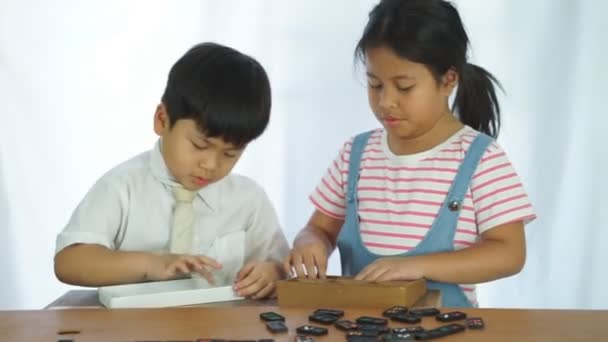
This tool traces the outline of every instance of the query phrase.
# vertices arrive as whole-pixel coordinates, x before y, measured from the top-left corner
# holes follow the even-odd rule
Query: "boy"
[[[148,281],[168,280],[186,276],[190,273],[200,274],[211,284],[226,285],[233,282],[238,295],[254,298],[263,298],[273,293],[276,280],[285,276],[280,263],[289,250],[273,207],[263,190],[250,179],[230,173],[249,142],[260,136],[268,125],[271,103],[269,80],[262,66],[252,58],[230,48],[212,43],[203,43],[193,47],[172,67],[164,94],[154,116],[154,130],[161,137],[154,148],[112,169],[96,182],[74,212],[68,224],[56,239],[55,274],[62,282],[84,286],[103,286]]]

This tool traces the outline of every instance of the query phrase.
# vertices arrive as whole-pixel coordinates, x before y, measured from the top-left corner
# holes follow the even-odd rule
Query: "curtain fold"
[[[353,61],[353,51],[374,1],[345,0],[293,2],[275,0],[171,1],[92,1],[79,3],[65,0],[50,4],[39,0],[14,1],[0,0],[0,258],[7,267],[0,283],[0,309],[38,309],[73,287],[60,284],[53,275],[54,239],[88,189],[105,171],[128,158],[151,147],[156,138],[152,130],[152,115],[161,95],[170,65],[192,45],[202,41],[216,41],[236,48],[257,58],[268,69],[273,91],[273,111],[269,130],[249,147],[235,171],[251,176],[263,185],[276,206],[289,241],[306,222],[312,210],[307,197],[345,140],[356,133],[379,126],[368,108],[363,69]],[[481,307],[608,308],[606,260],[608,255],[603,242],[608,240],[608,186],[601,175],[608,166],[605,138],[604,82],[608,76],[602,57],[608,53],[608,45],[602,33],[608,31],[605,15],[608,5],[604,0],[558,1],[497,0],[493,1],[460,0],[456,2],[472,41],[471,60],[495,74],[507,91],[501,97],[504,127],[499,141],[506,149],[530,195],[540,218],[527,227],[528,259],[525,269],[518,276],[479,286]],[[339,259],[332,255],[329,271],[339,274]]]

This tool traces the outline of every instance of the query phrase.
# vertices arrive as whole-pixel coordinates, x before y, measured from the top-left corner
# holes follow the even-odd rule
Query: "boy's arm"
[[[65,228],[57,237],[54,267],[56,276],[60,281],[74,285],[89,286],[104,286],[170,278],[180,272],[186,272],[190,269],[208,263],[189,256],[167,255],[158,255],[146,252],[117,250],[116,241],[124,232],[129,198],[126,185],[107,173],[93,185],[75,210]],[[205,269],[194,269],[205,274]]]
[[[122,251],[112,250],[100,245],[90,244],[75,244],[64,249],[55,256],[55,271],[57,278],[66,283],[84,286],[105,286],[148,281],[168,280],[185,276],[193,272],[199,273],[213,285],[214,279],[208,268],[220,269],[221,265],[211,258],[201,255],[159,254],[136,251]]]
[[[203,255],[157,254],[149,252],[117,250],[118,241],[124,232],[129,198],[127,188],[111,177],[107,177],[99,180],[89,191],[74,212],[68,224],[57,237],[55,263],[55,274],[60,281],[75,285],[88,286],[103,286],[139,282],[149,280],[167,280],[182,277],[192,272],[199,273],[211,283],[215,282],[209,268],[218,269],[222,267],[217,261]]]
[[[282,265],[282,260],[286,257],[289,252],[289,246],[282,230],[280,226],[276,212],[271,202],[263,190],[259,189],[257,197],[253,203],[256,203],[253,213],[249,228],[246,233],[246,238],[245,263],[252,261],[269,261],[276,262],[278,266]]]
[[[84,286],[104,286],[129,283],[140,282],[146,280],[147,276],[147,271],[152,263],[155,262],[154,258],[161,257],[145,252],[138,252],[116,251],[100,245],[92,244],[76,244],[65,248],[58,253],[55,257],[55,274],[60,281],[70,284]]]
[[[244,266],[237,272],[233,288],[238,295],[257,299],[266,297],[273,294],[276,288],[276,280],[284,279],[286,275],[282,266],[282,259],[289,253],[289,246],[280,226],[275,210],[264,191],[259,187],[255,197],[247,203],[254,203],[252,214],[246,233],[246,237]]]
[[[67,225],[57,237],[54,262],[55,274],[60,281],[75,285],[90,286],[99,286],[111,284],[125,283],[129,280],[142,280],[144,257],[139,253],[127,253],[115,251],[115,240],[119,235],[126,218],[126,208],[128,208],[128,200],[124,190],[119,181],[106,174],[93,185],[74,211]],[[118,272],[115,280],[113,277],[114,271]],[[126,276],[126,272],[132,273]]]
[[[115,239],[121,230],[128,205],[127,201],[122,194],[121,187],[115,184],[112,179],[104,177],[95,183],[76,208],[64,230],[57,237],[57,250],[54,260],[54,268],[56,277],[62,282],[74,285],[85,286],[103,286],[145,281],[147,265],[151,262],[153,255],[142,252],[127,252],[115,250]]]

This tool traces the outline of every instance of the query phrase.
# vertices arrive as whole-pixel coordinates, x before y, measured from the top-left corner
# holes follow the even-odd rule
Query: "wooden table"
[[[156,309],[79,309],[0,312],[0,341],[56,341],[61,338],[66,339],[73,338],[75,342],[94,341],[190,341],[200,338],[249,339],[273,338],[277,341],[293,341],[296,327],[307,323],[310,309],[294,308],[280,308],[273,306],[245,306],[241,307],[199,307]],[[468,341],[515,342],[532,341],[536,342],[575,341],[606,341],[608,337],[608,311],[537,310],[487,309],[463,309],[470,316],[481,316],[487,327],[482,331],[471,330],[438,340],[448,342]],[[289,329],[288,333],[271,335],[259,318],[259,312],[275,311],[285,316]],[[382,309],[347,309],[344,316],[350,320],[365,315],[380,316]],[[344,333],[330,326],[328,336],[315,338],[316,341],[345,341]],[[421,325],[427,329],[439,325],[433,318],[424,318]],[[74,330],[80,333],[73,335],[57,335],[61,330]],[[390,322],[390,327],[403,327],[409,325]]]
[[[71,290],[45,307],[45,309],[60,309],[83,308],[100,308],[102,305],[98,298],[97,290]],[[276,300],[272,299],[267,300],[243,300],[222,302],[196,305],[196,307],[223,307],[246,306],[273,306],[277,305]],[[417,302],[414,306],[421,307],[434,307],[438,306],[440,296],[438,291],[434,290],[429,290],[426,295]]]
[[[60,309],[89,308],[103,308],[103,307],[98,298],[97,290],[71,290],[66,293],[48,305],[43,309],[49,309],[53,310]],[[243,299],[245,300],[229,301],[194,305],[197,307],[228,307],[251,306],[272,306],[276,305],[276,300],[272,299],[266,300],[251,300]]]

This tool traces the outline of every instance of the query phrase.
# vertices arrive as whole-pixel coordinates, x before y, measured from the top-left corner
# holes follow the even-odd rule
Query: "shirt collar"
[[[156,143],[150,154],[150,169],[153,175],[158,181],[171,188],[177,186],[181,187],[182,185],[178,183],[167,167],[161,152],[161,138]],[[222,180],[211,184],[210,184],[198,190],[197,194],[202,200],[212,211],[216,211],[219,206],[220,196],[219,186]]]

